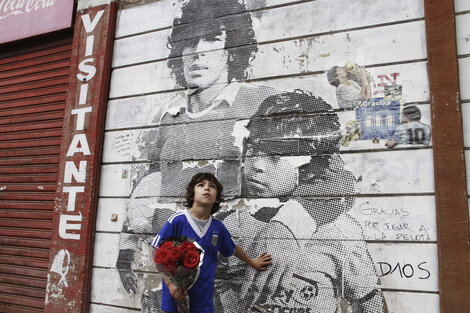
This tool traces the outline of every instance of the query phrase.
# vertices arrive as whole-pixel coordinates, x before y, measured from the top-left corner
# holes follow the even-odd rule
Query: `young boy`
[[[214,313],[213,299],[214,279],[217,263],[217,256],[218,252],[227,257],[234,255],[258,271],[266,270],[271,263],[271,257],[264,252],[254,259],[250,258],[233,240],[223,223],[211,216],[219,210],[222,195],[223,187],[214,175],[209,173],[199,173],[193,176],[187,187],[185,206],[189,208],[183,212],[179,212],[170,217],[152,243],[155,248],[169,237],[184,236],[195,239],[205,251],[203,263],[201,267],[200,274],[195,284],[187,291],[190,299],[190,312],[195,313]],[[177,301],[184,299],[187,293],[172,283],[164,280],[161,309],[166,312],[177,312]]]

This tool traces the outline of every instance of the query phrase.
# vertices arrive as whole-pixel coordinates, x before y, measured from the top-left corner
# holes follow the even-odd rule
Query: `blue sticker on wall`
[[[361,102],[356,110],[356,119],[359,121],[361,129],[361,140],[374,139],[374,138],[385,139],[393,137],[394,131],[400,123],[400,100],[385,100],[382,98],[375,98]]]

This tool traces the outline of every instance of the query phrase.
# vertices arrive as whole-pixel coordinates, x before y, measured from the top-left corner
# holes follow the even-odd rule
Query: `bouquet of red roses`
[[[198,278],[201,266],[203,261],[204,251],[196,241],[190,238],[182,236],[178,237],[172,237],[162,242],[158,249],[154,250],[154,259],[157,269],[166,281],[170,281],[183,290],[187,290],[191,288]],[[178,313],[189,313],[189,298],[188,295],[184,301],[178,301]]]

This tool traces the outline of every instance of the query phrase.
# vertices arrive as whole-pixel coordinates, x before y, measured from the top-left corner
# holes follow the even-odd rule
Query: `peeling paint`
[[[240,210],[247,207],[247,206],[245,203],[245,199],[241,199],[237,198],[239,199],[235,199],[228,201],[222,202],[221,205],[221,209],[224,211],[236,210]]]
[[[212,165],[216,168],[217,168],[224,162],[221,160],[199,160],[197,161],[187,161],[183,162],[182,166],[182,170],[184,170],[190,168],[200,168],[204,167],[208,165]]]
[[[234,146],[238,148],[240,152],[243,150],[243,140],[249,136],[249,131],[246,127],[250,121],[248,120],[241,121],[236,121],[234,124],[233,130],[231,135],[235,138],[234,142]]]
[[[137,246],[140,248],[136,250],[136,256],[133,262],[132,266],[134,270],[141,270],[157,272],[157,270],[155,266],[155,263],[151,260],[153,260],[152,253],[153,255],[153,247],[149,245],[146,241],[141,238],[140,237]]]
[[[160,279],[160,282],[157,287],[150,289],[153,291],[157,291],[162,290],[162,282]]]
[[[55,302],[63,298],[63,294],[64,292],[63,288],[58,286],[54,284],[48,283],[47,285],[45,302],[46,304]],[[52,281],[51,280],[51,275],[49,272],[48,277],[48,282]]]
[[[68,287],[66,276],[68,272],[70,265],[70,254],[68,250],[64,249],[63,249],[59,251],[58,252],[54,258],[50,271],[56,273],[61,276],[60,280],[57,285],[59,286],[62,284],[66,287]]]
[[[228,211],[232,210],[241,211],[247,211],[252,214],[256,213],[260,208],[268,206],[271,207],[278,207],[281,203],[279,199],[275,198],[252,199],[242,198],[238,198],[221,203],[221,207],[223,211]]]
[[[8,188],[6,187],[8,186],[1,186],[0,189],[0,191],[2,191]]]

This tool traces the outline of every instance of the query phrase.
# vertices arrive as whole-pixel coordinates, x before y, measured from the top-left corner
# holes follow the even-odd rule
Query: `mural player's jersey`
[[[315,224],[308,228],[309,222],[313,222],[306,213],[300,213],[298,204],[287,203],[271,221],[256,243],[255,253],[262,251],[268,251],[276,262],[265,272],[255,272],[251,270],[247,270],[242,289],[241,297],[245,302],[238,312],[251,312],[334,313],[341,298],[345,299],[350,303],[365,297],[376,289],[377,276],[359,224],[347,214],[342,215],[332,222],[321,226],[315,231]],[[297,216],[302,214],[302,218],[293,220],[291,216]]]
[[[419,144],[428,145],[430,141],[431,131],[429,126],[418,121],[411,121],[404,123],[400,124],[396,129],[394,133],[394,138],[399,141],[399,144]]]
[[[190,112],[187,107],[188,97],[181,96],[175,105],[180,107],[179,111],[173,109],[173,114],[168,113],[163,116],[156,140],[152,144],[150,159],[157,165],[155,170],[161,172],[161,189],[160,196],[176,196],[185,194],[185,187],[193,175],[200,171],[210,172],[216,175],[224,187],[224,196],[237,196],[240,184],[238,175],[243,141],[236,138],[241,135],[238,129],[234,129],[237,119],[251,118],[265,98],[277,92],[271,88],[234,82],[227,85],[222,91],[212,102],[211,106],[200,112],[194,113]],[[216,161],[192,162],[183,160],[226,160],[224,161]]]
[[[236,246],[230,234],[221,221],[210,217],[204,229],[200,230],[191,217],[187,208],[185,211],[173,214],[153,241],[152,245],[156,247],[170,237],[185,236],[189,238],[193,238],[204,250],[204,257],[199,276],[196,282],[188,291],[190,299],[191,312],[198,313],[211,313],[214,311],[213,298],[213,284],[217,263],[217,255],[219,252],[226,257],[233,255]],[[162,302],[161,309],[168,312],[176,312],[176,302],[171,296],[166,284],[162,283]]]

